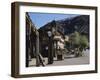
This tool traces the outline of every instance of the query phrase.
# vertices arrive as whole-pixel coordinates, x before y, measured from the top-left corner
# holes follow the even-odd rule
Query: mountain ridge
[[[73,33],[73,32],[77,31],[78,32],[83,34],[86,34],[87,36],[89,36],[89,15],[80,15],[75,17],[68,18],[69,19],[66,18],[61,20],[56,20],[55,22],[56,22],[56,26],[61,26],[64,29],[64,33],[66,35]],[[46,29],[55,25],[52,25],[52,23],[54,20],[46,24],[39,29]],[[51,26],[52,25],[52,26]]]

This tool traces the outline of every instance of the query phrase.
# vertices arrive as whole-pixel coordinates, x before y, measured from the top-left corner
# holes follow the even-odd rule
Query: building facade
[[[41,49],[41,53],[44,57],[48,57],[49,53],[52,55],[53,59],[62,60],[64,59],[63,51],[64,49],[64,44],[65,46],[64,42],[65,42],[64,30],[61,26],[57,25],[56,21],[52,21],[51,24],[48,24],[43,27],[39,29],[40,37],[40,43]],[[49,36],[50,35],[52,36]]]
[[[40,49],[39,42],[40,44],[39,39],[39,34],[38,30],[37,30],[35,25],[31,20],[29,15],[28,14],[27,12],[26,15],[26,67],[35,66],[40,66],[42,63],[42,66],[45,66],[44,61],[43,63],[44,59],[41,54]],[[45,62],[47,63],[46,59]]]

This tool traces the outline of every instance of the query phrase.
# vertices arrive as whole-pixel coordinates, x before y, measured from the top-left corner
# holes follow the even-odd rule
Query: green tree
[[[73,49],[74,50],[74,54],[77,56],[82,56],[82,53],[85,48],[88,47],[89,42],[88,44],[88,38],[84,35],[79,34],[79,32],[74,32],[74,33],[70,35],[70,42],[71,46],[70,51]]]
[[[74,32],[70,37],[70,43],[75,47],[79,47],[80,43],[80,34],[78,32]]]
[[[79,50],[80,42],[80,36],[79,32],[75,32],[71,34],[70,37],[70,45],[71,43],[70,51],[74,50],[75,57],[76,56],[80,55],[79,54]],[[72,53],[73,53],[73,52],[72,51]]]
[[[87,37],[85,35],[81,35],[83,36],[80,36],[80,47],[82,51],[87,47],[89,46],[89,43]]]

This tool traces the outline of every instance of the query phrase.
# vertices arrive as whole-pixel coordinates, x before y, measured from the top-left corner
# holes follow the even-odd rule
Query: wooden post
[[[40,32],[36,31],[36,66],[40,66],[39,53],[39,33]]]

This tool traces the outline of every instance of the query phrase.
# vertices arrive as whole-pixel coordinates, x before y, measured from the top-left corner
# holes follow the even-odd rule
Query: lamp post
[[[50,31],[47,32],[49,39],[48,47],[49,45],[48,54],[48,64],[52,64],[53,62],[53,58],[52,45],[52,32]]]

